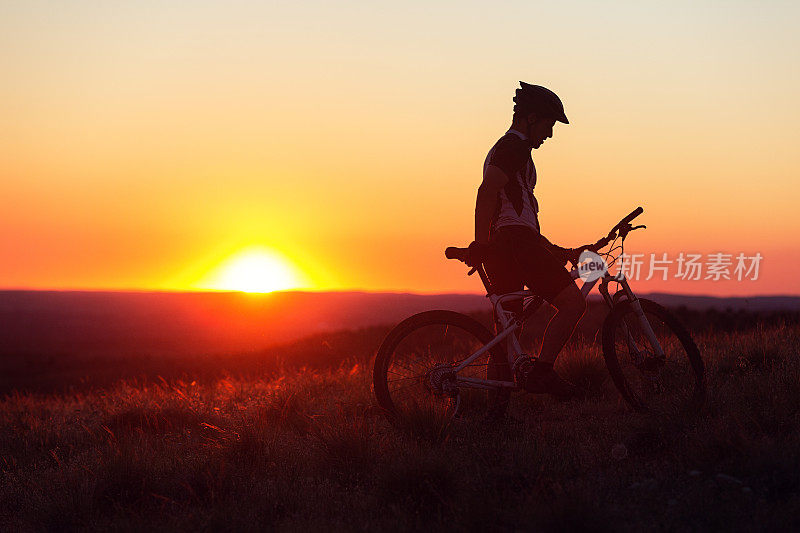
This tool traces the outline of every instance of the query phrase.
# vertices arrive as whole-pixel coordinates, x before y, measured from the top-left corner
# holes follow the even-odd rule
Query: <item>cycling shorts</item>
[[[525,285],[533,292],[551,303],[558,294],[575,281],[564,267],[564,261],[560,261],[545,246],[540,235],[530,228],[523,226],[515,225],[513,226],[503,226],[494,231],[490,238],[490,252],[484,262],[494,292],[501,294],[522,290]]]

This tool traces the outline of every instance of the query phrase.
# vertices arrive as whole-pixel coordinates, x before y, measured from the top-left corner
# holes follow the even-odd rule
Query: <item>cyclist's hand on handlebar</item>
[[[570,248],[564,248],[558,245],[552,244],[552,248],[551,250],[558,259],[565,264],[571,261],[575,254],[575,250]]]
[[[483,243],[474,240],[469,246],[467,252],[467,256],[465,262],[469,267],[478,267],[484,260],[488,254],[489,244]]]

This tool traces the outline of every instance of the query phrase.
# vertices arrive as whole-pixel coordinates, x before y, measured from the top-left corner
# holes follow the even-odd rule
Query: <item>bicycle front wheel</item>
[[[649,300],[639,299],[645,317],[663,351],[664,357],[659,355],[648,334],[644,323],[630,301],[623,301],[615,306],[604,322],[603,329],[603,354],[612,379],[626,401],[637,410],[663,415],[678,414],[699,406],[705,394],[704,365],[698,349],[688,332],[678,320],[663,307]]]
[[[379,348],[374,365],[374,390],[377,401],[392,422],[408,429],[443,430],[457,412],[460,418],[478,421],[498,418],[504,414],[510,397],[510,389],[483,389],[468,387],[456,380],[460,377],[510,381],[511,374],[504,350],[498,345],[480,356],[457,373],[452,369],[493,339],[492,333],[484,326],[468,316],[450,311],[438,310],[420,313],[406,319],[389,333]]]

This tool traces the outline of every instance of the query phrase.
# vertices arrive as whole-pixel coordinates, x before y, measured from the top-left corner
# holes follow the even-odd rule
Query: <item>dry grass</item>
[[[407,530],[412,529],[485,530],[787,530],[800,528],[800,327],[783,325],[741,333],[707,333],[697,339],[709,369],[709,400],[701,411],[679,419],[654,419],[633,413],[606,391],[606,372],[596,348],[573,344],[562,357],[561,370],[596,392],[586,400],[560,404],[541,397],[516,396],[509,421],[493,428],[456,423],[447,436],[402,433],[388,425],[372,402],[369,361],[364,360],[337,368],[296,370],[276,379],[224,378],[199,383],[188,380],[126,381],[108,388],[60,394],[13,394],[0,401],[0,528],[16,530],[136,529],[171,530]]]

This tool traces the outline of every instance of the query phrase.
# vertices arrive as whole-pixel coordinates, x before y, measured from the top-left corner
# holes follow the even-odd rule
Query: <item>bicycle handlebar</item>
[[[638,226],[635,228],[630,227],[630,222],[644,212],[642,207],[638,207],[624,218],[611,229],[607,236],[602,238],[593,244],[581,246],[575,249],[576,250],[575,257],[579,256],[582,250],[588,250],[596,252],[607,245],[619,236],[625,237],[630,230],[634,229],[643,228],[646,226]]]
[[[630,223],[633,219],[637,217],[644,212],[642,207],[638,207],[624,218],[611,230],[610,234],[615,232],[623,226]]]

